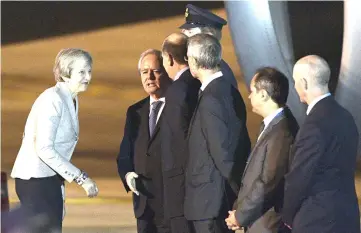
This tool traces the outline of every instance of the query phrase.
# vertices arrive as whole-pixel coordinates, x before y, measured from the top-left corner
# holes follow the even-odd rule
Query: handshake
[[[95,182],[90,178],[88,177],[87,173],[86,173],[82,171],[81,173],[75,180],[78,185],[82,186],[82,187],[86,192],[88,197],[92,198],[97,196],[99,191],[97,186]]]

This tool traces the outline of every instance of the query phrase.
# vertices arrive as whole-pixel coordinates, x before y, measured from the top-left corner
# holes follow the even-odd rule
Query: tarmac
[[[100,191],[98,197],[94,198],[87,198],[84,190],[74,183],[68,184],[66,186],[66,215],[63,224],[63,233],[136,233],[136,221],[134,217],[131,193],[126,193],[120,179],[100,179],[95,179]],[[8,183],[9,197],[12,208],[18,205],[18,199],[15,192],[14,180],[9,178]],[[361,185],[357,185],[357,192],[360,200],[361,196]],[[357,176],[356,184],[361,184],[361,176]]]
[[[119,179],[95,179],[100,191],[98,197],[94,198],[87,198],[84,190],[74,183],[68,184],[66,186],[66,215],[63,224],[63,233],[136,233],[136,221],[134,217],[131,193],[126,193]],[[19,201],[15,192],[15,185],[13,179],[9,179],[8,182],[9,197],[11,208],[18,207]]]

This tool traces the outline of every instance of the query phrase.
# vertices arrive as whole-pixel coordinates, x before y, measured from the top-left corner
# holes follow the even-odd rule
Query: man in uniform
[[[227,21],[220,17],[207,10],[197,7],[191,4],[187,4],[186,6],[185,19],[185,23],[179,27],[186,36],[190,37],[202,33],[212,35],[220,41],[222,36],[222,27],[227,24]],[[229,82],[237,89],[238,89],[237,81],[231,69],[227,63],[222,59],[220,64],[221,70],[224,76],[222,77]]]

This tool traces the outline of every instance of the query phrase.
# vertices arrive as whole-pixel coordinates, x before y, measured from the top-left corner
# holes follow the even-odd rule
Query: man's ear
[[[302,78],[302,84],[305,90],[309,89],[308,88],[308,83],[306,79],[304,78]]]
[[[269,98],[270,98],[267,92],[263,89],[259,91],[261,92],[261,94],[260,92],[262,100],[266,102],[266,100],[267,102]]]
[[[173,66],[174,64],[174,58],[171,54],[167,54],[168,58],[169,66]]]

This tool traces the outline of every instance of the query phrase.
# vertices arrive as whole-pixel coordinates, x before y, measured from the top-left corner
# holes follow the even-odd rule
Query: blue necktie
[[[159,110],[162,105],[162,101],[156,101],[152,103],[150,112],[149,121],[149,130],[150,136],[152,136],[156,125],[156,122]]]

